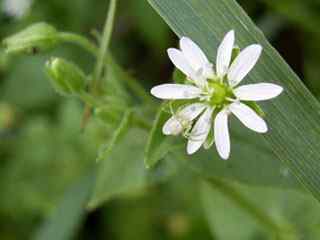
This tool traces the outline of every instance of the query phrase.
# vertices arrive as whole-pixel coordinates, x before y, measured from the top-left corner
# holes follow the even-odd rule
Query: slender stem
[[[82,36],[74,33],[65,32],[61,32],[60,34],[59,32],[59,36],[62,41],[75,44],[83,48],[95,56],[97,56],[98,52],[98,49],[96,45],[95,45],[85,37]]]
[[[117,0],[110,0],[108,13],[107,16],[105,24],[101,41],[101,45],[98,53],[98,57],[96,67],[94,72],[92,85],[93,89],[93,91],[95,91],[102,76],[104,64],[104,60],[106,59],[107,53],[111,38],[113,28],[116,9],[117,4]]]
[[[282,229],[278,226],[278,224],[274,222],[272,218],[258,207],[254,205],[230,184],[224,181],[220,180],[216,178],[211,178],[207,180],[219,191],[240,207],[247,212],[261,224],[271,231],[276,234],[277,237],[281,236]]]
[[[97,56],[97,62],[96,67],[94,71],[92,80],[89,91],[94,95],[96,95],[97,89],[102,76],[103,70],[103,68],[105,64],[105,60],[107,56],[107,52],[110,41],[113,28],[113,26],[117,0],[110,0],[109,8],[105,24],[102,38],[100,48],[98,51]],[[82,120],[82,127],[83,129],[86,125],[91,115],[92,110],[90,105],[86,104]]]
[[[73,33],[65,32],[61,32],[59,36],[62,41],[75,44],[81,47],[93,55],[97,57],[98,55],[99,50],[97,46],[93,44],[93,43],[83,36]],[[136,95],[149,102],[153,99],[148,95],[143,87],[134,79],[127,77],[125,77],[121,79],[126,82],[128,86]],[[106,56],[104,60],[104,63],[115,64],[110,57]]]
[[[93,107],[99,107],[104,105],[103,102],[102,102],[86,92],[85,93],[84,91],[80,93],[79,96],[83,101],[84,102],[88,105],[92,106]]]
[[[94,95],[97,89],[99,81],[102,77],[103,72],[103,68],[107,62],[111,60],[108,56],[108,48],[110,43],[114,20],[116,10],[117,0],[110,0],[109,8],[102,36],[100,49],[94,44],[86,38],[82,36],[73,33],[65,32],[60,33],[60,39],[65,42],[73,43],[83,48],[92,54],[97,57],[97,63],[93,75],[93,79],[91,83],[90,90]],[[82,126],[84,127],[87,121],[91,115],[91,107],[101,106],[101,102],[92,96],[86,93],[82,93],[80,96],[86,104],[83,119]],[[151,102],[152,98],[146,93],[144,88],[137,82],[133,79],[125,77],[124,79],[130,89],[138,96],[142,99],[148,102]],[[133,116],[133,120],[138,126],[147,130],[151,128],[150,123],[149,123],[137,115]]]

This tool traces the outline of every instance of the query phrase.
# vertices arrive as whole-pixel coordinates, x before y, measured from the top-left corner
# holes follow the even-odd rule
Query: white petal
[[[192,68],[196,71],[208,64],[209,62],[206,56],[197,44],[190,39],[186,37],[182,37],[180,41],[180,47],[183,53],[187,60],[190,64]]]
[[[179,122],[175,116],[173,116],[167,120],[162,129],[163,134],[166,135],[179,135],[183,130],[183,126],[180,121]]]
[[[236,59],[234,61],[231,66],[229,70],[228,77],[229,83],[231,86],[235,86],[250,72],[257,62],[261,54],[262,50],[262,46],[255,44],[250,46],[249,46],[242,51],[240,53]]]
[[[195,77],[195,72],[196,72],[192,67],[189,62],[186,58],[184,54],[179,50],[177,49],[171,48],[167,50],[168,55],[173,64],[188,77],[192,79],[196,78]]]
[[[256,114],[256,112],[246,105],[242,103],[234,103],[229,106],[229,108],[234,115],[248,128],[252,130],[260,133],[264,133],[268,131],[268,128],[266,123],[261,117]]]
[[[205,105],[200,103],[196,103],[189,105],[173,116],[165,123],[162,130],[165,135],[178,135],[183,131],[185,126],[199,116],[200,113],[205,109]]]
[[[218,76],[224,76],[227,72],[229,68],[231,60],[233,48],[234,47],[235,35],[234,31],[233,30],[229,32],[228,32],[224,38],[218,49],[217,58],[217,63],[216,61],[217,67],[217,72]]]
[[[271,99],[276,97],[282,93],[283,89],[281,86],[275,84],[267,83],[260,83],[256,84],[250,84],[242,86],[239,87],[234,90],[234,94],[241,100],[250,101],[259,101]]]
[[[205,142],[210,130],[212,118],[213,108],[207,108],[207,109],[200,117],[193,128],[190,134],[190,138],[188,142],[187,148],[187,152],[188,154],[192,154],[199,150],[204,142]]]
[[[162,84],[151,89],[151,94],[156,97],[162,99],[169,99],[167,100],[174,99],[191,99],[199,97],[201,90],[195,86],[182,84]]]
[[[229,114],[228,110],[224,109],[218,113],[215,119],[214,126],[214,130],[215,142],[217,150],[221,158],[226,160],[229,158],[230,154],[230,139],[228,125],[228,114]]]
[[[215,73],[214,72],[213,68],[213,64],[209,63],[207,64],[203,67],[203,77],[206,79],[214,78]]]
[[[206,76],[204,73],[204,69],[202,68],[200,68],[195,74],[194,78],[193,78],[195,85],[196,85],[200,88],[203,88],[206,84],[207,83]]]

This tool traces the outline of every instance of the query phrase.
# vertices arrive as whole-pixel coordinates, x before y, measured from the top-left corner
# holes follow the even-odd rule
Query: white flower
[[[260,133],[264,133],[268,130],[266,122],[246,103],[271,99],[280,95],[283,90],[280,86],[269,83],[265,83],[251,84],[238,87],[238,85],[246,76],[250,72],[257,62],[262,52],[262,46],[255,44],[249,46],[240,52],[232,63],[232,57],[235,41],[235,36],[234,31],[230,31],[224,38],[217,51],[216,67],[215,71],[203,51],[191,40],[185,37],[181,38],[180,43],[181,50],[170,48],[168,52],[169,57],[176,67],[186,75],[187,79],[186,84],[164,84],[152,88],[151,94],[158,98],[168,100],[175,100],[190,99],[192,103],[180,109],[167,121],[163,127],[163,133],[166,135],[178,135],[182,133],[188,138],[187,153],[192,154],[199,150],[206,141],[213,125],[214,138],[217,150],[222,159],[228,159],[230,154],[230,139],[228,125],[228,118],[231,113],[235,115],[247,128]]]
[[[24,16],[26,12],[30,9],[32,2],[32,0],[3,0],[2,6],[4,11],[9,15],[13,17],[20,18]]]

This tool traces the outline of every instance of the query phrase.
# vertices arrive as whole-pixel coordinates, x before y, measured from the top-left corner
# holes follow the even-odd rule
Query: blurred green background
[[[96,154],[100,144],[109,134],[108,129],[100,123],[92,121],[83,133],[80,128],[83,109],[82,104],[76,100],[60,97],[52,89],[43,68],[44,62],[52,55],[71,59],[88,72],[93,67],[95,60],[85,52],[73,46],[64,45],[44,55],[34,56],[7,56],[0,50],[0,240],[29,239],[154,239],[270,239],[257,223],[226,200],[219,193],[205,185],[201,185],[186,173],[173,178],[168,182],[163,182],[125,194],[117,194],[98,208],[84,213],[80,210],[86,200],[86,192],[77,188],[79,180],[84,178],[95,165]],[[308,87],[317,97],[320,93],[320,44],[320,2],[312,0],[241,0],[239,2]],[[166,49],[176,44],[177,38],[149,5],[146,0],[119,0],[114,32],[111,45],[111,50],[117,62],[148,89],[152,86],[170,79],[173,68],[166,55]],[[35,22],[45,21],[64,31],[72,31],[93,38],[93,31],[102,29],[108,6],[108,0],[36,0],[30,1],[30,6],[17,15],[26,0],[2,0],[0,6],[0,39],[14,33]],[[265,189],[248,189],[244,186],[238,186],[255,203],[265,202],[263,209],[284,224],[290,222],[301,235],[297,238],[286,237],[286,239],[320,239],[320,207],[307,193],[299,194],[295,192]],[[64,228],[57,224],[54,232],[48,234],[44,229],[57,219]],[[117,160],[131,156],[127,149]]]

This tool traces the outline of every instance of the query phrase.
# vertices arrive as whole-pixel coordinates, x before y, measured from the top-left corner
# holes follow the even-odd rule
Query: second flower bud
[[[63,95],[74,95],[81,94],[81,92],[85,91],[86,83],[86,76],[84,72],[77,66],[75,64],[63,59],[59,58],[53,58],[46,63],[46,71],[50,78],[52,84],[55,90],[59,93]]]

